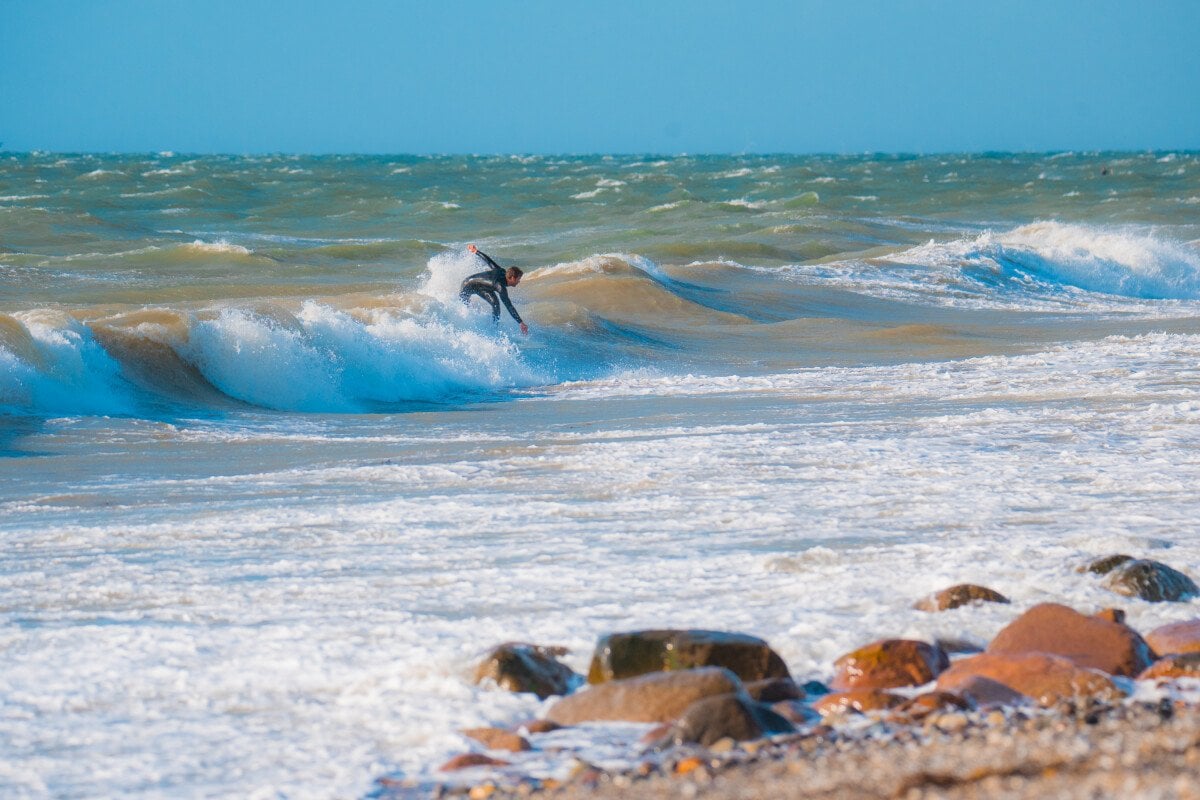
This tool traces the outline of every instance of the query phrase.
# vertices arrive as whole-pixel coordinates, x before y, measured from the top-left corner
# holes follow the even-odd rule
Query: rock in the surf
[[[1163,655],[1200,652],[1200,618],[1186,621],[1167,624],[1154,629],[1145,636],[1146,640],[1156,653]]]
[[[502,750],[510,752],[523,752],[531,749],[530,743],[521,735],[504,729],[492,727],[463,729],[461,733],[465,736],[480,743],[489,750]]]
[[[789,678],[790,674],[784,662],[764,640],[745,634],[703,630],[667,630],[638,631],[609,634],[598,641],[587,676],[590,683],[596,684],[655,672],[691,669],[701,667],[723,667],[731,670],[744,681],[756,681],[773,678]]]
[[[1170,654],[1158,660],[1137,677],[1140,680],[1169,679],[1184,678],[1200,679],[1200,650],[1191,652]]]
[[[1086,565],[1081,566],[1076,570],[1079,572],[1085,572],[1100,575],[1104,575],[1123,564],[1134,560],[1133,557],[1125,554],[1113,554],[1094,559]]]
[[[1064,605],[1045,602],[1031,608],[998,633],[985,652],[992,654],[1045,653],[1067,658],[1080,667],[1098,669],[1111,675],[1135,676],[1151,664],[1155,658],[1150,648],[1138,633],[1128,626],[1093,616],[1086,616]]]
[[[659,746],[693,743],[708,746],[725,738],[740,741],[758,739],[768,735],[789,733],[795,730],[790,722],[767,706],[752,700],[744,694],[728,694],[702,699],[688,707],[659,743]]]
[[[550,708],[546,718],[561,725],[572,725],[591,721],[674,722],[692,704],[698,700],[716,695],[745,692],[742,683],[733,672],[720,666],[699,669],[649,673],[638,677],[597,684],[560,700]]]
[[[1182,601],[1200,595],[1200,588],[1190,577],[1160,562],[1146,559],[1126,561],[1108,573],[1102,584],[1113,591],[1126,596],[1139,598],[1151,602]]]
[[[955,609],[968,604],[985,603],[993,603],[1006,604],[1010,602],[1008,598],[998,592],[983,586],[972,584],[959,584],[936,592],[916,602],[914,608],[921,611],[934,612]]]
[[[1122,697],[1122,693],[1108,676],[1096,670],[1080,667],[1069,659],[1045,653],[992,653],[988,652],[957,661],[938,678],[937,689],[972,697],[977,703],[986,704],[991,701],[981,700],[977,693],[968,690],[969,685],[978,687],[977,678],[984,678],[999,684],[1044,706],[1051,706],[1060,702],[1088,698],[1115,700]]]
[[[938,647],[922,641],[902,639],[886,639],[872,643],[840,657],[834,664],[836,673],[830,684],[834,690],[843,690],[865,688],[881,689],[922,685],[935,679],[949,664],[947,655]]]
[[[823,716],[849,711],[866,712],[887,710],[895,708],[903,704],[907,699],[901,695],[877,689],[856,689],[843,692],[837,692],[824,696],[813,704],[813,709]]]
[[[478,753],[466,753],[454,757],[440,766],[439,771],[447,772],[476,767],[488,767],[507,766],[510,762],[494,758]]]
[[[577,674],[556,658],[566,654],[565,648],[539,646],[525,643],[505,643],[494,648],[477,667],[475,673],[475,683],[491,679],[502,688],[515,692],[536,694],[541,700],[554,695],[565,695],[577,680]]]

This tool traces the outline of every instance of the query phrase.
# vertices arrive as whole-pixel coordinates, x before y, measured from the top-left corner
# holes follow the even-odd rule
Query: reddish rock
[[[558,661],[557,657],[566,654],[564,648],[546,647],[523,643],[505,643],[492,650],[477,667],[475,673],[475,682],[480,683],[489,679],[495,681],[500,687],[514,692],[533,693],[542,699],[555,695],[562,695],[568,692],[577,675],[570,668]]]
[[[1095,670],[1082,668],[1069,659],[1044,653],[993,653],[989,652],[957,661],[938,678],[937,689],[971,697],[978,702],[979,678],[985,678],[1047,706],[1082,697],[1094,697],[1107,700],[1121,698],[1121,692],[1107,676]]]
[[[508,730],[491,727],[468,729],[460,731],[463,735],[481,743],[489,750],[503,750],[511,752],[523,752],[531,749],[529,742],[523,737]]]
[[[745,685],[746,692],[754,700],[769,704],[782,701],[795,700],[801,700],[805,698],[805,691],[790,678],[776,678],[752,682]]]
[[[1200,679],[1200,650],[1191,652],[1171,654],[1164,657],[1152,665],[1145,671],[1138,676],[1139,680],[1186,678]]]
[[[931,681],[949,665],[947,655],[939,648],[922,641],[897,639],[888,639],[875,642],[841,657],[834,664],[836,673],[830,685],[835,690],[866,688],[879,689],[922,685]]]
[[[768,735],[795,732],[792,724],[767,706],[749,699],[744,693],[709,697],[698,701],[690,706],[668,732],[659,746],[679,745],[691,743],[709,746],[725,738],[741,741],[758,739]]]
[[[454,757],[439,767],[439,770],[446,772],[482,766],[507,766],[510,762],[492,758],[483,754],[475,753],[466,753]]]
[[[1125,624],[1126,614],[1122,609],[1114,608],[1105,608],[1093,615],[1095,618],[1114,623],[1121,624]]]
[[[897,717],[919,720],[934,712],[953,710],[968,710],[972,708],[972,703],[960,695],[936,690],[914,696],[897,706],[894,712]]]
[[[1104,586],[1122,595],[1139,598],[1151,602],[1182,601],[1200,595],[1200,589],[1190,577],[1160,562],[1151,560],[1134,560],[1125,562],[1108,573],[1103,582]]]
[[[653,673],[634,678],[603,683],[559,700],[549,711],[546,718],[558,724],[571,725],[589,721],[673,722],[693,703],[703,698],[717,695],[744,692],[743,686],[735,674],[724,668],[709,667],[700,669]]]
[[[1163,655],[1196,652],[1200,652],[1200,618],[1187,621],[1168,624],[1156,628],[1146,635],[1146,641],[1156,652]]]
[[[989,588],[971,584],[960,584],[936,592],[914,603],[914,609],[930,612],[949,610],[973,603],[996,603],[1007,604],[1011,601],[1001,594]]]
[[[954,692],[966,699],[978,707],[1005,706],[1014,706],[1023,705],[1031,702],[1031,698],[1003,684],[989,678],[978,675],[970,675],[953,680]]]
[[[1113,675],[1134,676],[1146,668],[1154,659],[1149,647],[1137,632],[1125,625],[1083,615],[1066,606],[1050,603],[1034,606],[997,634],[986,650],[990,654],[1048,653],[1069,659],[1078,666],[1098,669]]]
[[[523,730],[529,734],[538,734],[551,732],[565,727],[549,720],[541,719],[527,721],[514,726],[514,730],[520,731]]]
[[[856,689],[827,695],[814,703],[812,707],[823,716],[850,710],[864,712],[894,709],[905,702],[906,698],[900,695],[876,689]]]
[[[595,684],[656,672],[692,669],[702,667],[725,667],[744,681],[750,682],[773,678],[791,678],[784,662],[764,640],[744,634],[704,630],[680,630],[668,629],[639,631],[609,634],[598,641],[588,672],[588,682]]]

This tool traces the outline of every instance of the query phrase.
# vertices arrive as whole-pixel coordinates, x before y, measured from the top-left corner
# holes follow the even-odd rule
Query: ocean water
[[[211,157],[0,153],[0,793],[7,797],[366,797],[380,778],[434,782],[438,763],[470,746],[458,729],[525,720],[545,708],[537,699],[471,685],[470,670],[487,647],[511,639],[565,645],[581,671],[599,634],[638,627],[709,627],[766,637],[801,679],[827,678],[836,655],[880,636],[952,636],[982,643],[1026,605],[1051,599],[1085,608],[1121,605],[1139,628],[1197,616],[1196,603],[1151,605],[1114,596],[1073,568],[1088,557],[1124,550],[1200,574],[1200,155],[1185,153],[811,157]],[[532,333],[456,301],[459,280],[482,266],[465,251],[469,242],[527,274],[511,295]],[[922,594],[959,581],[982,582],[1014,598],[1014,605],[926,615],[909,607]],[[543,742],[620,762],[639,730],[597,725]],[[516,768],[550,775],[565,765],[545,747]]]

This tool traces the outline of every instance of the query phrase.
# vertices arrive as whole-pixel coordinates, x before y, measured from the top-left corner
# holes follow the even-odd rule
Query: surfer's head
[[[506,282],[509,287],[516,287],[519,283],[524,272],[518,267],[509,267],[506,272]]]

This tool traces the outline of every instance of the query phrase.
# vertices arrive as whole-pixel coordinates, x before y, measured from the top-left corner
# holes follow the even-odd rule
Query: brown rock
[[[545,719],[534,719],[514,726],[514,730],[519,731],[523,730],[529,734],[537,734],[546,733],[561,729],[563,726]]]
[[[805,691],[790,678],[773,678],[745,684],[746,693],[754,700],[769,704],[782,701],[793,700],[801,700],[805,698]]]
[[[1033,607],[1000,631],[987,648],[988,654],[1048,653],[1069,659],[1078,666],[1098,669],[1113,675],[1135,676],[1154,660],[1150,648],[1137,632],[1125,625],[1083,615],[1064,605],[1045,603]]]
[[[1102,699],[1116,699],[1122,696],[1121,692],[1105,674],[1094,670],[1082,668],[1069,659],[1044,653],[993,653],[989,652],[957,661],[939,677],[937,686],[939,690],[976,697],[980,686],[974,679],[985,678],[1000,684],[1045,706],[1082,697],[1096,697]]]
[[[1200,589],[1190,577],[1160,562],[1151,560],[1132,560],[1124,563],[1110,572],[1104,580],[1103,585],[1113,591],[1126,596],[1135,597],[1151,602],[1182,601],[1200,594]]]
[[[1138,676],[1138,680],[1168,679],[1179,678],[1200,678],[1200,650],[1196,651],[1168,655],[1159,660]]]
[[[968,604],[989,602],[1006,604],[1010,602],[1008,598],[989,588],[971,584],[960,584],[936,592],[914,603],[914,609],[930,612],[934,612],[954,609]]]
[[[1096,618],[1110,622],[1124,625],[1126,617],[1124,610],[1116,608],[1105,608],[1093,615]]]
[[[1200,652],[1200,619],[1191,620],[1168,624],[1154,629],[1146,637],[1147,642],[1159,655]]]
[[[1095,559],[1086,565],[1079,567],[1077,571],[1103,575],[1107,574],[1117,567],[1127,562],[1134,560],[1131,556],[1123,554],[1114,554]]]
[[[508,730],[491,727],[468,729],[460,731],[463,735],[481,743],[489,750],[503,750],[511,752],[523,752],[531,749],[529,742],[523,737]]]
[[[476,753],[466,753],[454,757],[439,767],[439,770],[445,772],[481,766],[507,766],[509,762],[492,758],[482,754]]]
[[[878,689],[922,685],[931,681],[949,664],[946,654],[937,647],[921,641],[898,639],[887,639],[878,641],[843,656],[834,663],[836,673],[830,685],[835,690],[866,688]]]
[[[764,640],[744,634],[702,630],[672,630],[649,630],[610,634],[601,638],[597,644],[588,672],[588,682],[595,684],[637,676],[653,672],[693,669],[699,667],[725,667],[744,681],[757,681],[772,678],[789,678],[790,674],[784,662]]]
[[[695,743],[706,747],[726,738],[742,741],[762,738],[767,735],[795,732],[790,722],[766,706],[750,699],[743,693],[709,697],[698,701],[690,706],[673,726],[659,746],[680,745],[688,743]]]
[[[699,669],[652,673],[635,678],[602,683],[559,700],[549,711],[547,718],[559,724],[572,725],[587,721],[620,720],[636,722],[673,722],[693,703],[706,697],[743,691],[742,685],[735,674],[725,668],[711,667]]]
[[[978,707],[1005,706],[1018,706],[1031,702],[1031,698],[1014,690],[1007,686],[989,678],[978,675],[969,675],[954,681],[954,691]]]
[[[565,655],[566,650],[562,648],[545,647],[523,643],[505,643],[492,650],[478,666],[475,672],[475,682],[480,683],[488,679],[495,681],[500,687],[514,692],[533,693],[542,699],[554,695],[562,695],[568,692],[577,674],[557,660],[557,656]]]
[[[972,703],[960,695],[936,690],[911,697],[896,708],[894,712],[898,717],[919,720],[934,712],[952,710],[968,710],[972,708]]]
[[[813,704],[813,709],[823,716],[850,710],[864,712],[894,709],[904,703],[906,698],[900,695],[876,689],[856,689],[827,695]]]

